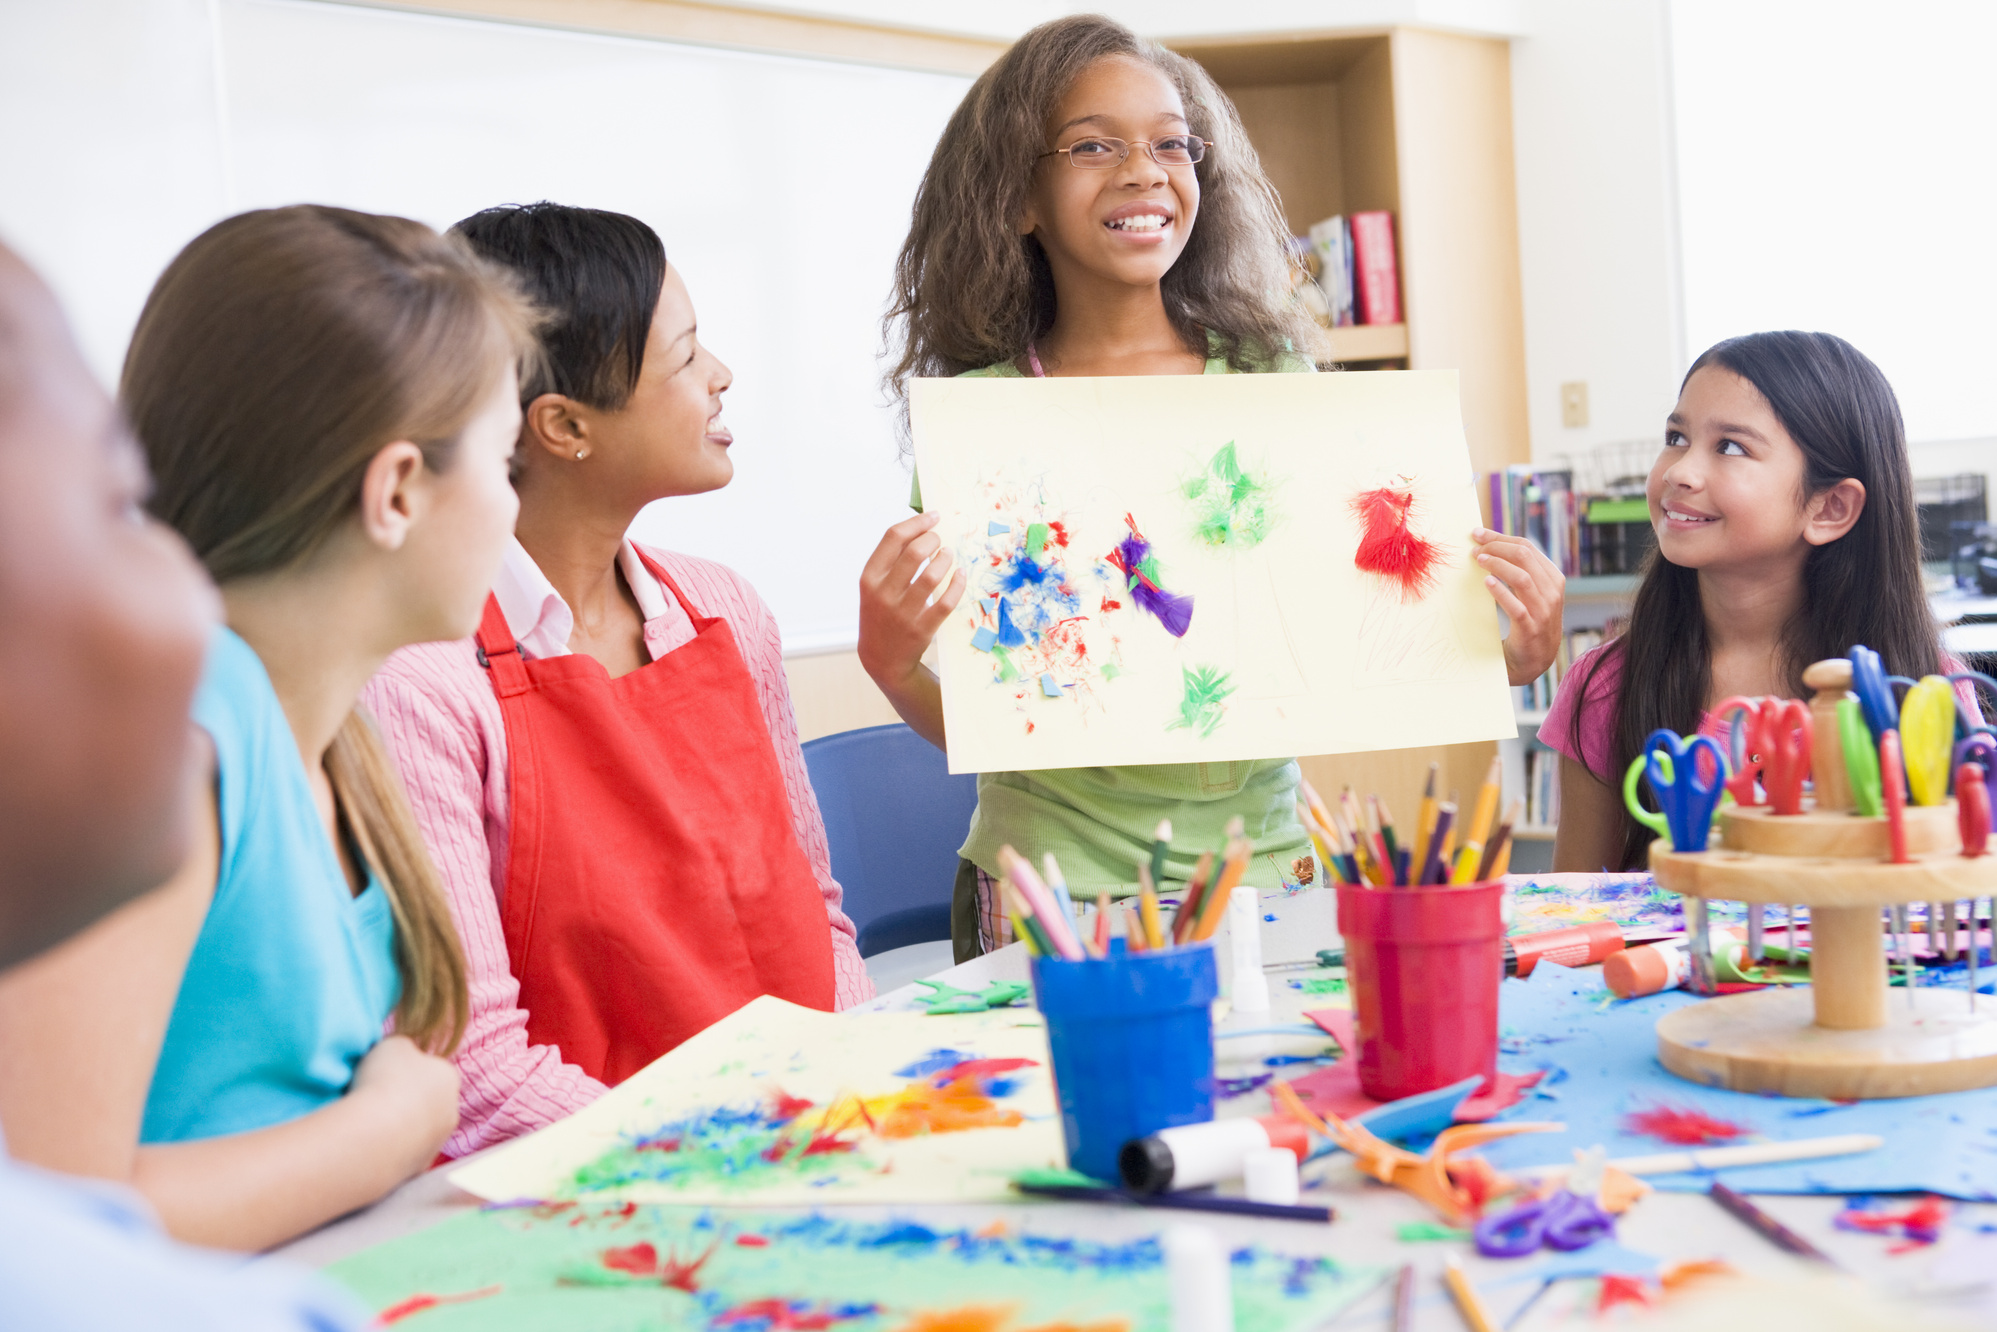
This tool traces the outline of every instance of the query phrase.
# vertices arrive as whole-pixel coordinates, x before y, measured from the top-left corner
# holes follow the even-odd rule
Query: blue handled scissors
[[[1641,750],[1647,756],[1646,775],[1663,811],[1673,849],[1680,851],[1705,851],[1711,822],[1724,792],[1728,768],[1725,752],[1713,738],[1699,734],[1688,740],[1668,729],[1658,729],[1647,738]],[[1710,775],[1702,779],[1698,755],[1702,750],[1711,760]]]
[[[1479,1220],[1472,1229],[1477,1251],[1485,1257],[1506,1258],[1526,1256],[1544,1245],[1564,1253],[1580,1249],[1614,1232],[1614,1218],[1592,1201],[1562,1188],[1543,1199],[1530,1200],[1502,1215]]]
[[[1898,702],[1893,688],[1895,684],[1910,687],[1916,682],[1909,678],[1887,674],[1879,654],[1868,647],[1855,644],[1848,653],[1852,668],[1852,692],[1856,695],[1865,720],[1875,742],[1887,730],[1899,729]]]

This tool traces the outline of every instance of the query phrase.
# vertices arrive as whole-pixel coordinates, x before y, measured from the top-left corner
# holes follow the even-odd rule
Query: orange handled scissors
[[[1760,708],[1756,741],[1764,788],[1776,815],[1796,815],[1802,812],[1802,785],[1810,771],[1813,731],[1811,715],[1806,705],[1797,699],[1781,700],[1771,698],[1763,700]]]
[[[1763,700],[1733,695],[1720,703],[1713,711],[1714,718],[1724,721],[1733,715],[1728,748],[1732,771],[1724,783],[1737,804],[1744,807],[1759,803],[1755,784],[1765,764],[1765,754],[1760,732],[1761,721],[1759,709]]]

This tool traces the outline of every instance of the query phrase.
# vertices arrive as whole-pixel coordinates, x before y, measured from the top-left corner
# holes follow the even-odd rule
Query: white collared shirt
[[[510,539],[493,590],[511,633],[525,658],[544,659],[571,654],[568,640],[575,626],[572,610],[515,536]],[[642,620],[647,626],[646,641],[654,660],[670,649],[655,643],[650,627],[676,605],[675,599],[646,566],[628,536],[619,543],[618,564],[638,604]]]

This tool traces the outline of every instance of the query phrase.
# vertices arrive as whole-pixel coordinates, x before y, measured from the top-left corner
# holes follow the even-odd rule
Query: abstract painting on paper
[[[652,1203],[745,1204],[954,1201],[1006,1198],[1008,1180],[1021,1170],[1062,1165],[1064,1152],[1042,1025],[1032,1011],[1008,1010],[934,1018],[912,1013],[843,1018],[763,995],[654,1062],[585,1109],[453,1172],[454,1184],[491,1201],[619,1200]]]
[[[601,1332],[1168,1332],[1172,1322],[1161,1244],[1153,1233],[1112,1236],[1098,1219],[1083,1237],[998,1223],[971,1228],[906,1219],[586,1204],[469,1212],[337,1262],[327,1271],[377,1312],[375,1325],[480,1332],[542,1332],[582,1328]],[[1307,1332],[1376,1287],[1380,1269],[1345,1265],[1315,1254],[1284,1254],[1256,1245],[1235,1249],[1231,1263],[1235,1327],[1263,1332]],[[1077,1209],[1066,1219],[1081,1230],[1085,1216]]]
[[[944,517],[939,532],[968,573],[968,594],[939,633],[938,652],[951,772],[1237,760],[1467,742],[1515,735],[1497,616],[1468,536],[1480,520],[1452,371],[1354,374],[920,380],[912,387],[911,421],[925,502]]]

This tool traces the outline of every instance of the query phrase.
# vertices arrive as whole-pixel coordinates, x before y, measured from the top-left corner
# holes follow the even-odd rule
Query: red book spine
[[[1351,219],[1359,323],[1370,325],[1399,323],[1401,318],[1392,214],[1384,210],[1352,214]]]

